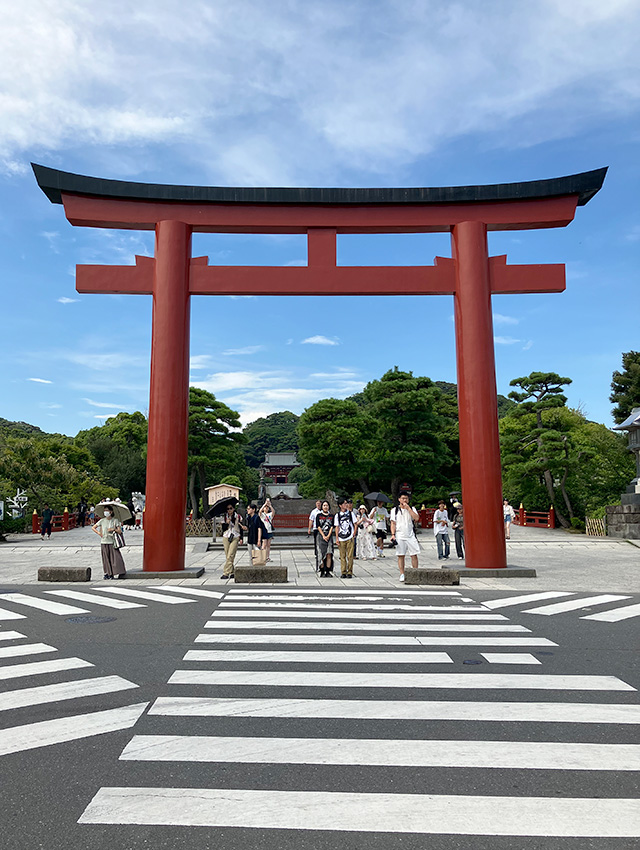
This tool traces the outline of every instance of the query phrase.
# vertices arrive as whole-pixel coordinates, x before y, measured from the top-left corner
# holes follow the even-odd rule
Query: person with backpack
[[[353,578],[354,547],[356,527],[359,523],[358,519],[354,511],[349,509],[347,497],[342,497],[339,502],[339,511],[335,516],[334,523],[336,542],[339,551],[341,567],[341,578]]]

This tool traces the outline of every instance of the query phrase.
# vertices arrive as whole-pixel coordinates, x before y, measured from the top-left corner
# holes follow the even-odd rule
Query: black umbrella
[[[384,493],[378,492],[372,492],[363,497],[366,499],[373,501],[378,501],[389,502],[390,500]]]
[[[211,518],[225,514],[228,507],[231,506],[235,507],[239,503],[239,499],[235,497],[226,497],[214,503],[207,512],[207,516]]]

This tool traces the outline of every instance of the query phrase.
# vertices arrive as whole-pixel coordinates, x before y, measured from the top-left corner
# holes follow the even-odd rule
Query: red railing
[[[52,532],[61,532],[79,527],[79,523],[77,514],[66,511],[61,515],[54,515],[52,518]],[[32,533],[37,534],[41,533],[41,526],[42,520],[35,511],[32,516]],[[91,525],[88,514],[86,514],[85,525]]]
[[[553,505],[548,512],[526,511],[521,504],[519,511],[515,511],[515,517],[513,521],[515,525],[533,527],[556,528],[555,513]]]
[[[433,517],[436,509],[423,509],[418,511],[420,519],[420,528],[433,528]]]
[[[281,514],[274,517],[274,529],[283,528],[295,528],[306,529],[308,528],[309,516],[308,514]]]

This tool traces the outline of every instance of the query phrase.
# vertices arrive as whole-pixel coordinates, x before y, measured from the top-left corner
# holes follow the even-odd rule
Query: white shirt
[[[433,519],[434,527],[433,525],[434,537],[439,533],[443,534],[448,533],[449,528],[448,523],[448,514],[446,510],[442,511],[438,509],[434,514]]]
[[[403,510],[400,508],[393,508],[391,515],[391,521],[395,523],[395,534],[396,538],[407,539],[414,536],[413,518],[408,510]]]
[[[322,513],[322,510],[316,507],[311,512],[309,516],[309,524],[311,528],[315,528],[315,522],[316,518],[319,513]]]
[[[369,515],[374,521],[376,525],[376,530],[386,531],[387,526],[386,521],[389,516],[389,513],[386,507],[381,507],[376,506],[372,510]]]
[[[356,512],[347,510],[347,511],[336,513],[334,520],[334,527],[338,527],[338,538],[340,542],[346,542],[354,537],[355,525],[358,519]],[[352,522],[349,524],[349,515],[350,513]]]

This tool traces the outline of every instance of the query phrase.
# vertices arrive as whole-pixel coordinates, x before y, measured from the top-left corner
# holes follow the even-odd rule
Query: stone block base
[[[57,582],[87,582],[91,580],[91,568],[87,567],[43,567],[38,569],[38,581]]]
[[[205,571],[203,566],[198,568],[186,568],[182,570],[168,571],[154,571],[132,570],[127,570],[125,577],[127,579],[182,579],[199,578]]]
[[[431,569],[419,568],[415,569],[410,567],[405,569],[405,584],[410,585],[459,585],[460,581],[459,576],[459,571],[451,569]]]
[[[269,564],[265,565],[235,565],[234,569],[235,583],[286,583],[288,580],[288,572],[286,566],[277,566]]]
[[[607,536],[619,539],[640,539],[640,504],[634,503],[609,506],[606,508],[607,522]]]

